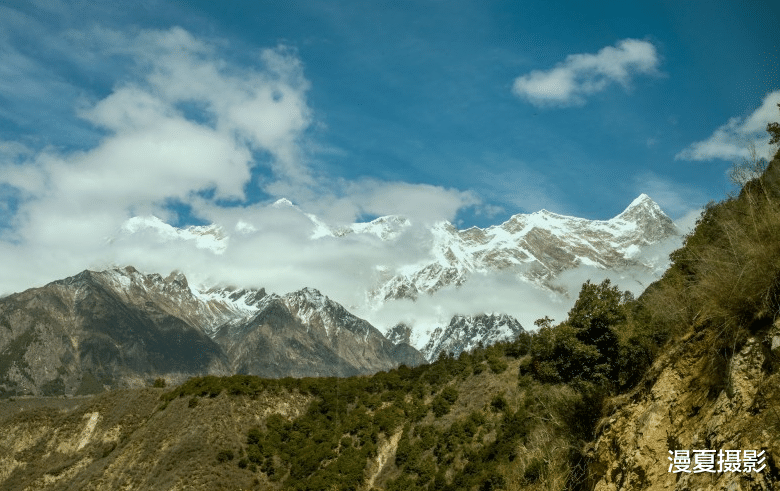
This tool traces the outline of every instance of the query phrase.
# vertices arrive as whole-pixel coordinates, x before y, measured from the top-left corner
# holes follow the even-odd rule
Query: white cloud
[[[143,250],[138,243],[124,248],[106,248],[106,239],[114,235],[124,221],[134,215],[155,214],[168,219],[165,204],[167,200],[192,201],[197,191],[213,189],[213,198],[244,199],[244,186],[250,181],[254,150],[271,156],[271,168],[276,179],[307,184],[311,179],[298,153],[299,140],[312,119],[306,101],[307,82],[303,76],[301,63],[290,50],[282,47],[258,52],[256,67],[238,69],[222,60],[215,45],[196,39],[180,28],[163,31],[141,31],[132,35],[98,28],[78,37],[72,32],[68,40],[92,53],[95,61],[107,56],[123,56],[137,63],[109,95],[89,104],[81,100],[78,115],[104,132],[101,141],[89,150],[66,152],[48,147],[37,153],[16,142],[0,142],[0,184],[11,188],[20,201],[12,220],[13,230],[6,229],[2,235],[18,244],[2,243],[0,266],[7,270],[30,269],[40,278],[52,279],[92,266],[100,268],[111,262],[126,263],[145,254],[160,253],[162,258],[178,263],[177,250]],[[7,276],[0,290],[11,291],[32,285],[16,274]],[[202,109],[207,118],[193,117],[182,108],[188,103]],[[82,61],[89,57],[77,50]],[[188,261],[186,252],[180,262]]]
[[[107,95],[90,102],[80,99],[77,115],[104,133],[100,141],[90,149],[68,152],[49,147],[37,153],[16,142],[0,142],[0,187],[18,203],[18,209],[6,205],[1,209],[5,226],[0,244],[0,270],[16,272],[0,278],[0,294],[19,290],[92,268],[131,264],[146,272],[182,270],[196,281],[219,281],[258,286],[280,293],[311,285],[340,300],[354,303],[373,281],[374,266],[382,261],[390,265],[417,259],[425,253],[422,226],[445,219],[452,220],[459,208],[479,203],[473,193],[429,185],[364,179],[354,181],[315,177],[306,161],[306,131],[314,119],[305,97],[310,86],[295,52],[285,47],[257,51],[256,66],[239,66],[222,59],[220,41],[197,39],[183,29],[137,31],[133,34],[100,28],[84,32],[70,31],[64,38],[73,45],[78,66],[110,58],[113,63],[130,62],[131,69]],[[316,214],[330,224],[347,223],[362,215],[403,214],[416,224],[399,250],[365,235],[311,241],[312,222],[299,211],[256,204],[222,207],[218,198],[232,198],[242,203],[257,153],[270,157],[271,176],[260,184],[271,195],[286,195],[307,212]],[[121,233],[122,224],[131,217],[155,215],[169,222],[175,218],[166,203],[172,199],[191,206],[194,216],[218,225],[230,235],[229,244],[219,256],[190,240],[180,240],[146,230],[130,235]],[[209,190],[208,199],[196,192]]]
[[[571,298],[566,298],[544,291],[529,283],[520,280],[512,274],[496,274],[486,275],[474,274],[460,287],[448,287],[438,291],[435,295],[423,295],[415,301],[407,300],[392,300],[376,308],[357,309],[357,313],[382,330],[389,328],[402,321],[419,332],[448,324],[454,314],[471,315],[486,313],[506,313],[518,319],[525,329],[535,329],[533,321],[546,315],[559,322],[565,320],[568,311],[576,299],[576,294]],[[576,287],[578,292],[581,284]]]
[[[657,74],[657,68],[660,60],[654,45],[650,42],[633,39],[623,39],[614,46],[605,47],[595,54],[578,54],[568,55],[564,61],[548,71],[536,70],[515,79],[512,91],[518,96],[537,106],[553,105],[558,106],[581,105],[585,103],[585,96],[604,90],[610,83],[617,83],[628,89],[633,74]]]
[[[734,117],[714,131],[710,137],[704,140],[693,143],[681,151],[674,158],[678,160],[687,160],[704,161],[717,159],[730,160],[747,158],[751,155],[749,148],[752,142],[755,146],[758,157],[770,158],[777,148],[769,145],[769,136],[766,132],[767,123],[779,121],[780,117],[777,105],[780,101],[780,90],[767,94],[762,102],[761,106],[745,118]]]
[[[695,209],[690,211],[683,216],[676,220],[675,219],[675,224],[682,233],[686,235],[693,231],[696,225],[697,220],[700,218],[704,210],[703,207],[699,209]]]

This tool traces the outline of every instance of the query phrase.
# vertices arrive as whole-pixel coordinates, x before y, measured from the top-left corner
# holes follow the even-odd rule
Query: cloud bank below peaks
[[[549,70],[534,70],[515,79],[512,93],[536,106],[574,106],[583,105],[586,101],[586,96],[605,90],[609,85],[616,83],[628,89],[631,79],[636,74],[658,74],[659,56],[654,45],[647,41],[632,39],[623,39],[614,46],[603,47],[597,54],[588,53],[568,55],[565,60]]]

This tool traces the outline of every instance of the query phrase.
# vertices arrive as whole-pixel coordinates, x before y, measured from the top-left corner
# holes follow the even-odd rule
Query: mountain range
[[[316,289],[307,287],[280,296],[262,289],[205,285],[191,286],[183,273],[145,274],[130,266],[102,271],[89,271],[0,299],[0,390],[6,393],[69,394],[93,392],[104,387],[143,385],[156,376],[176,381],[195,375],[241,373],[270,377],[343,376],[372,373],[404,364],[411,366],[435,360],[442,352],[455,354],[515,337],[525,330],[518,320],[504,312],[460,312],[434,323],[396,322],[382,325],[357,316]],[[445,221],[429,230],[428,256],[414,263],[382,271],[381,277],[366,292],[366,304],[357,309],[366,313],[398,300],[414,303],[424,297],[435,301],[443,290],[464,286],[474,275],[509,274],[518,282],[561,297],[569,293],[555,282],[563,273],[583,267],[653,280],[667,264],[666,250],[680,243],[681,233],[650,197],[642,194],[617,216],[605,222],[564,216],[544,211],[517,215],[498,226],[460,230]],[[155,217],[137,217],[127,221],[118,235],[150,231],[161,241],[194,241],[196,246],[221,256],[230,246],[230,236],[217,224],[176,229]],[[284,199],[271,206],[300,211],[312,224],[311,241],[365,234],[393,244],[413,225],[409,220],[396,216],[380,217],[372,221],[333,228]]]
[[[503,224],[482,229],[475,227],[460,231],[447,221],[436,225],[432,231],[431,261],[406,266],[393,274],[389,273],[371,292],[371,296],[384,301],[397,298],[416,298],[422,294],[432,294],[446,286],[464,284],[470,275],[508,270],[516,274],[520,280],[533,283],[542,288],[557,290],[554,281],[560,273],[582,265],[609,270],[627,270],[633,267],[642,271],[664,269],[667,264],[659,264],[659,256],[641,253],[647,246],[678,238],[681,234],[672,221],[649,196],[641,194],[620,215],[605,221],[584,219],[560,215],[544,210],[530,214],[516,214]]]
[[[269,377],[342,376],[373,373],[403,364],[416,365],[425,362],[424,357],[410,345],[391,343],[375,328],[314,289],[306,289],[281,296],[260,291],[225,288],[193,293],[182,273],[173,273],[165,278],[158,274],[142,274],[132,267],[97,272],[89,271],[0,299],[0,394],[81,394],[98,392],[108,388],[142,386],[158,376],[175,383],[196,375],[243,373]]]
[[[609,276],[615,283],[637,295],[660,276],[669,264],[668,254],[681,246],[684,233],[648,195],[641,194],[618,215],[608,220],[592,220],[562,215],[543,210],[528,214],[516,214],[502,224],[483,228],[473,227],[461,230],[445,220],[426,227],[401,216],[383,216],[367,222],[344,225],[331,225],[283,198],[268,206],[280,214],[275,220],[295,222],[295,227],[308,227],[308,237],[295,245],[320,274],[317,285],[306,284],[306,278],[297,278],[294,286],[283,286],[286,291],[314,285],[384,331],[403,321],[413,329],[412,344],[421,350],[427,342],[427,333],[448,323],[453,315],[472,315],[487,312],[508,313],[527,325],[546,315],[556,318],[564,316],[586,279]],[[264,234],[264,225],[247,218],[230,227],[217,224],[176,228],[153,216],[129,219],[111,240],[119,242],[132,239],[155,242],[165,247],[194,248],[212,255],[214,264],[244,262],[247,234]],[[495,302],[489,305],[474,301],[462,311],[462,297],[451,300],[445,309],[442,295],[451,297],[460,286],[470,291],[501,288],[505,294],[515,290],[520,298],[530,292],[534,298],[510,304]],[[204,265],[189,271],[187,265],[176,265],[193,277],[207,279],[199,288],[208,288],[212,282],[246,283],[247,279],[221,278],[219,270],[203,276]],[[348,254],[364,254],[353,261],[334,262],[332,267],[317,262],[316,251],[323,247],[332,259],[339,256],[340,240]],[[335,275],[353,278],[347,288],[334,288]],[[391,318],[389,312],[399,310],[412,312],[407,318]],[[266,285],[259,270],[255,280]],[[426,300],[411,305],[404,300]]]

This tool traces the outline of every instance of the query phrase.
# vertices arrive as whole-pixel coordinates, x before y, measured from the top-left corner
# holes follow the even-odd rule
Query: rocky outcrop
[[[600,422],[595,442],[589,450],[591,480],[595,490],[695,490],[699,489],[748,490],[780,490],[780,333],[780,320],[769,328],[750,334],[730,359],[712,357],[713,336],[724,335],[711,329],[704,329],[689,335],[657,359],[639,386],[632,392],[613,401],[611,414]],[[670,451],[692,450],[755,450],[765,458],[761,472],[670,472]],[[715,456],[715,470],[719,458]]]

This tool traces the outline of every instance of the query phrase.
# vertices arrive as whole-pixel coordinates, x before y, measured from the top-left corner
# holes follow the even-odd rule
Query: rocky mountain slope
[[[347,376],[387,369],[400,363],[415,366],[425,361],[423,357],[406,343],[395,344],[387,339],[372,325],[348,312],[345,308],[313,289],[306,288],[280,297],[274,294],[268,295],[256,304],[258,311],[252,317],[224,324],[215,334],[214,339],[226,349],[233,373],[245,373],[271,377],[292,376]]]
[[[351,375],[389,369],[402,363],[413,365],[424,362],[422,355],[408,345],[397,346],[386,340],[379,331],[315,290],[303,290],[280,297],[257,290],[217,288],[195,293],[191,290],[184,275],[176,272],[165,278],[157,274],[146,275],[129,267],[101,272],[85,271],[77,275],[0,299],[0,391],[5,394],[70,394],[89,393],[112,387],[144,385],[157,376],[176,382],[198,374],[225,375],[238,372],[270,376]]]
[[[94,392],[121,382],[129,384],[145,383],[147,378],[156,375],[164,375],[177,379],[203,373],[228,374],[228,360],[221,348],[200,329],[188,322],[188,315],[174,315],[182,307],[163,293],[167,290],[179,290],[185,286],[174,276],[164,280],[157,275],[144,277],[141,284],[128,281],[138,273],[131,269],[126,275],[85,271],[75,276],[0,299],[0,390],[5,393],[53,394]]]
[[[750,171],[738,194],[707,208],[682,248],[674,252],[670,269],[638,299],[644,313],[635,320],[647,333],[672,335],[636,387],[610,401],[606,416],[597,428],[595,441],[588,450],[590,480],[596,490],[669,489],[780,490],[780,295],[780,152],[771,161],[745,162],[733,169],[734,175]]]
[[[708,352],[713,343],[711,333],[704,330],[687,336],[656,360],[640,386],[612,402],[612,411],[601,423],[597,431],[598,438],[588,450],[590,476],[596,490],[652,490],[675,489],[780,490],[780,420],[780,320],[770,328],[749,337],[720,374],[708,361]],[[763,452],[763,462],[755,467],[763,469],[759,472],[693,472],[695,465],[694,450],[730,450]],[[687,451],[692,464],[687,467],[688,472],[670,472],[670,451]],[[718,457],[714,457],[713,470],[717,470]]]

